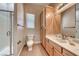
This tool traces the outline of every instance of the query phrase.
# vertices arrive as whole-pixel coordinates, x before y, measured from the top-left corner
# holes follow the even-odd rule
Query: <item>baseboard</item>
[[[36,42],[33,43],[35,44],[40,44],[41,42],[40,41],[36,41]]]
[[[25,44],[24,44],[20,50],[18,54],[19,57],[20,55],[22,50]]]

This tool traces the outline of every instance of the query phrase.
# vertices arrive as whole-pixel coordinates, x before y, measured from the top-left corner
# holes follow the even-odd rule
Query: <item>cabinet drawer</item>
[[[53,48],[46,40],[46,49],[47,53],[51,56],[53,55]]]
[[[54,56],[62,56],[62,55],[58,50],[54,49]]]
[[[66,56],[74,56],[76,55],[70,52],[65,49],[63,49],[63,55]]]
[[[61,53],[62,52],[62,48],[58,45],[51,41],[49,41],[52,46],[54,46],[55,50],[56,49]]]

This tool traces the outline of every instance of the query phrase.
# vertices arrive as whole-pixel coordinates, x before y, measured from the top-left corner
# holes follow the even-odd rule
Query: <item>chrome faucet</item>
[[[62,34],[62,39],[66,40],[64,39],[66,39],[66,35]]]

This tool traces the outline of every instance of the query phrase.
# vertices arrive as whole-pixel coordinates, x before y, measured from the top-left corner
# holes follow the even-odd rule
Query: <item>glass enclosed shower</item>
[[[2,56],[7,55],[11,55],[12,53],[12,26],[13,12],[13,7],[14,9],[13,4],[4,3],[0,3],[0,55]]]

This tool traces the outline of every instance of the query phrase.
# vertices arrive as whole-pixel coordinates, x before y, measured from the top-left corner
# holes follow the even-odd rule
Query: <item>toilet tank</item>
[[[28,40],[33,40],[34,36],[33,34],[28,34],[30,35],[27,35]]]

